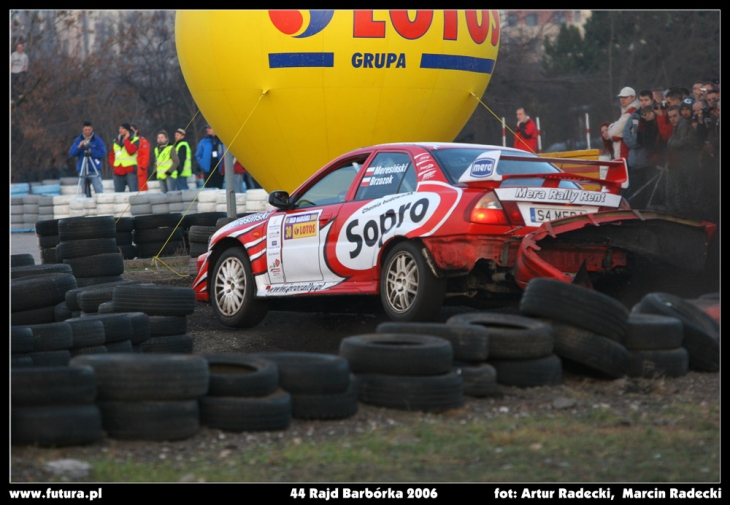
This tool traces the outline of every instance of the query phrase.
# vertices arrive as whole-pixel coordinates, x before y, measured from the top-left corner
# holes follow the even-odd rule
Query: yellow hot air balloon
[[[452,141],[461,130],[478,103],[472,94],[482,97],[494,68],[501,35],[497,11],[427,10],[412,11],[400,10],[214,10],[210,11],[177,11],[175,31],[178,55],[184,78],[203,116],[234,155],[268,191],[279,189],[291,191],[330,160],[352,149],[373,144],[406,141]]]

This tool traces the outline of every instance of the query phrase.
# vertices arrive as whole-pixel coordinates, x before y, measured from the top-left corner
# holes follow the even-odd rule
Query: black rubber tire
[[[93,277],[82,278],[78,278],[77,281],[78,287],[87,287],[114,282],[120,282],[125,281],[121,275],[117,275],[115,276]]]
[[[128,440],[168,441],[185,439],[193,436],[199,431],[200,425],[199,419],[200,415],[198,400],[182,400],[180,401],[103,401],[98,403],[102,416],[102,426],[110,438]]]
[[[115,238],[116,232],[116,225],[113,216],[96,216],[94,217],[76,217],[60,219],[58,223],[58,234],[61,241],[107,238]]]
[[[39,324],[56,322],[55,306],[47,306],[39,308],[21,311],[15,311],[11,313],[11,325],[16,326],[26,326],[30,324]]]
[[[136,245],[132,244],[126,245],[119,245],[118,247],[120,252],[125,260],[128,259],[134,259],[138,257],[138,249]]]
[[[628,325],[624,340],[625,347],[630,350],[649,350],[676,349],[682,345],[684,330],[682,322],[677,318],[653,314],[631,313],[629,317]]]
[[[34,265],[15,267],[11,268],[10,275],[11,279],[34,276],[50,273],[60,273],[73,274],[72,270],[69,265],[61,264],[40,264],[38,265]]]
[[[176,335],[187,333],[187,316],[149,316],[150,332],[150,337],[158,337]]]
[[[27,326],[33,331],[33,351],[52,351],[70,349],[73,344],[73,335],[72,328],[68,322],[54,322]]]
[[[192,258],[196,258],[202,254],[206,253],[208,249],[207,243],[190,242],[189,247],[189,253]],[[197,267],[195,271],[197,274]]]
[[[562,361],[558,356],[554,355],[535,359],[515,360],[490,360],[489,364],[493,366],[496,372],[496,380],[498,384],[519,387],[532,387],[557,385],[561,383],[562,379]]]
[[[422,323],[407,323],[385,322],[378,325],[376,332],[381,333],[404,333],[426,335],[443,338],[449,341],[452,346],[454,360],[459,360],[467,362],[482,362],[487,359],[489,351],[489,333],[487,329],[478,325],[464,324]]]
[[[560,323],[554,323],[555,334],[555,353],[562,358],[582,365],[614,379],[624,376],[628,370],[628,351],[623,345],[611,339],[576,326]]]
[[[81,318],[88,320],[96,320],[101,321],[104,327],[105,340],[104,345],[129,339],[129,337],[133,332],[133,327],[132,322],[127,313],[113,313],[111,314],[83,314]]]
[[[102,321],[98,320],[93,320],[86,318],[71,318],[64,322],[71,327],[72,335],[72,344],[71,349],[74,349],[93,346],[99,346],[104,344],[106,340],[104,325]]]
[[[168,213],[166,214],[154,214],[138,216],[133,217],[135,231],[149,229],[168,227],[177,227],[182,218],[182,213]]]
[[[182,256],[188,255],[182,241],[170,241],[168,242],[153,242],[137,244],[137,253],[139,258],[169,257]]]
[[[133,231],[134,227],[134,217],[118,217],[115,222],[116,230],[117,234],[122,233],[129,232]]]
[[[385,258],[381,267],[380,290],[381,302],[387,316],[393,321],[404,322],[432,321],[438,318],[446,291],[446,278],[437,278],[431,270],[422,251],[423,247],[413,242],[405,241],[394,245]],[[410,290],[415,290],[415,295],[409,296]]]
[[[278,367],[275,362],[266,359],[232,354],[208,354],[203,357],[208,361],[210,377],[208,396],[262,397],[271,395],[278,389],[279,379]]]
[[[108,353],[134,353],[133,347],[131,341],[128,339],[117,342],[105,344]]]
[[[33,361],[33,366],[36,367],[65,366],[69,365],[71,357],[69,350],[55,350],[51,351],[43,351],[27,353]]]
[[[491,365],[487,363],[479,363],[481,364],[470,363],[454,362],[453,370],[463,378],[464,396],[480,398],[497,395],[498,391],[495,368]]]
[[[367,404],[400,410],[438,412],[458,407],[463,404],[463,381],[462,376],[452,371],[447,374],[421,377],[415,376],[395,376],[376,374],[355,374],[355,383],[359,401]]]
[[[189,228],[188,233],[188,239],[190,243],[199,243],[203,244],[207,247],[208,242],[210,237],[214,234],[217,229],[215,226],[200,226],[194,225]]]
[[[340,343],[339,354],[348,360],[351,371],[355,373],[367,373],[391,375],[409,375],[413,376],[438,375],[449,372],[453,361],[453,351],[450,342],[442,338],[425,335],[397,333],[376,333],[345,337]]]
[[[116,281],[96,284],[88,286],[79,287],[68,291],[65,295],[65,301],[69,310],[74,311],[81,311],[81,307],[78,303],[78,297],[79,293],[89,290],[101,289],[104,290],[113,290],[114,287],[125,284],[140,284],[140,281],[134,281],[121,279]]]
[[[31,357],[27,354],[11,354],[10,361],[11,369],[20,368],[27,368],[33,366],[33,362]]]
[[[43,220],[35,222],[35,227],[36,235],[39,237],[58,236],[58,225],[59,219],[51,219],[49,220]]]
[[[682,347],[674,349],[648,350],[628,350],[629,363],[628,374],[631,377],[657,378],[662,377],[679,377],[687,374],[689,366],[689,355],[686,349]]]
[[[54,306],[54,317],[57,322],[65,321],[73,317],[72,311],[68,307],[64,301],[59,303]]]
[[[63,264],[63,260],[105,254],[110,254],[118,252],[116,238],[92,238],[86,239],[61,241],[56,247],[56,261]]]
[[[554,350],[554,340],[552,326],[542,321],[518,315],[487,312],[474,312],[452,316],[446,324],[469,324],[482,326],[489,331],[489,360],[496,359],[535,359],[550,356]]]
[[[279,375],[279,387],[292,394],[333,394],[346,392],[350,383],[350,368],[347,360],[340,356],[316,353],[298,352],[265,352],[249,354],[248,356],[261,358],[273,361],[277,364]]]
[[[102,422],[99,408],[95,405],[79,405],[81,406],[21,407],[11,409],[11,444],[17,445],[62,446],[86,445],[102,440]]]
[[[99,304],[97,311],[97,313],[101,314],[114,313],[113,302],[111,301],[107,301]]]
[[[98,345],[96,346],[82,347],[70,349],[70,353],[72,358],[75,356],[90,354],[105,354],[109,352],[105,345]]]
[[[520,302],[519,309],[522,315],[543,317],[580,327],[618,342],[622,343],[628,322],[629,310],[620,302],[606,295],[579,285],[570,284],[553,279],[543,278],[535,278],[530,281],[524,292]]]
[[[720,367],[719,330],[719,325],[706,313],[690,302],[679,297],[665,293],[652,293],[645,296],[634,309],[637,312],[663,315],[677,318],[682,322],[684,331],[682,345],[689,352],[689,366],[693,369],[708,372],[718,372]]]
[[[38,244],[39,248],[44,249],[54,249],[54,259],[55,257],[55,249],[60,242],[60,238],[57,234],[50,236],[38,236]]]
[[[73,271],[74,276],[78,278],[101,277],[105,277],[118,276],[124,274],[124,260],[121,253],[115,252],[116,253],[101,254],[69,259],[64,259],[63,263],[70,265]]]
[[[149,320],[150,316],[142,312],[127,312],[125,313],[132,323],[132,332],[129,336],[130,342],[134,345],[140,344],[150,339],[151,337],[150,324]]]
[[[34,337],[31,328],[24,326],[11,326],[11,354],[33,352],[33,347]]]
[[[93,403],[96,397],[96,377],[93,369],[85,366],[60,366],[56,367],[43,367],[24,369],[13,371],[11,377],[11,406],[16,407],[67,405],[83,405]]]
[[[199,226],[215,226],[217,220],[223,217],[227,217],[227,212],[203,212],[201,213],[187,214],[184,220],[185,228],[189,229],[191,227],[196,225]]]
[[[41,264],[53,264],[57,263],[55,256],[55,247],[50,248],[40,248],[40,252]]]
[[[28,253],[22,253],[20,254],[11,254],[11,268],[15,267],[19,267],[35,265],[35,260],[33,255]]]
[[[354,384],[355,379],[352,377],[350,386],[347,391],[343,393],[320,395],[316,395],[298,394],[292,395],[292,417],[298,419],[318,419],[327,420],[342,419],[354,416],[357,412],[358,408],[357,393]]]
[[[112,299],[115,312],[142,312],[150,316],[185,316],[193,314],[196,305],[195,293],[192,288],[169,286],[159,286],[151,284],[143,284],[131,286],[121,285],[114,288]]]
[[[141,229],[136,229],[133,233],[133,237],[134,243],[138,245],[143,244],[164,242],[181,242],[183,236],[182,229],[171,227],[163,227],[165,228]]]
[[[194,399],[207,394],[209,379],[207,360],[200,356],[190,356],[167,354],[113,354],[75,356],[70,364],[90,366],[95,370],[97,377],[98,400],[125,401],[161,401]]]
[[[229,397],[205,396],[200,399],[200,410],[201,424],[211,428],[234,432],[251,431],[272,431],[283,430],[289,427],[292,417],[292,398],[290,394],[282,390],[276,390],[273,394],[261,397]]]
[[[133,234],[131,231],[123,232],[117,231],[116,237],[116,242],[117,246],[128,245],[132,245],[134,242],[133,238]]]
[[[73,274],[65,273],[49,273],[34,276],[11,279],[11,295],[10,303],[12,312],[23,311],[45,307],[52,307],[65,299],[66,292],[77,287],[77,281]]]
[[[180,335],[173,335],[157,337],[151,337],[147,340],[139,344],[140,351],[146,353],[161,353],[192,354],[194,347],[194,338],[188,334],[182,334]]]
[[[216,317],[224,326],[235,327],[251,327],[256,325],[265,318],[269,305],[255,298],[256,285],[247,253],[242,247],[232,247],[224,251],[218,259],[209,278],[209,286],[210,302]]]
[[[103,285],[98,285],[99,289],[88,290],[79,292],[76,298],[78,305],[83,312],[88,313],[98,313],[99,305],[105,302],[111,302],[114,289],[117,286],[111,285],[106,286],[102,284]]]

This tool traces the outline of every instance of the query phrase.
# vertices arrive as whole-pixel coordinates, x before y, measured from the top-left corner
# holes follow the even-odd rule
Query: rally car
[[[547,158],[507,147],[452,143],[397,143],[361,148],[341,156],[324,166],[292,193],[273,191],[269,196],[270,210],[243,217],[219,229],[211,238],[208,251],[197,258],[198,272],[193,284],[197,300],[210,302],[218,319],[227,326],[248,327],[261,322],[272,300],[288,297],[348,295],[379,295],[386,314],[395,321],[425,321],[436,317],[445,297],[454,295],[483,300],[518,295],[533,277],[548,277],[590,284],[592,278],[625,270],[632,254],[654,256],[685,267],[701,268],[715,226],[631,209],[619,193],[629,183],[625,161],[591,161]],[[565,169],[570,164],[579,164],[579,170]]]

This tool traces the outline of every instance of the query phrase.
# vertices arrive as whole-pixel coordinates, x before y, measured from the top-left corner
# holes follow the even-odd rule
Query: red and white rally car
[[[554,277],[568,282],[621,271],[630,263],[632,254],[652,255],[685,267],[702,268],[707,246],[716,226],[647,212],[632,211],[619,193],[629,180],[624,160],[610,162],[547,158],[505,147],[454,143],[397,143],[362,148],[342,155],[315,173],[291,195],[281,190],[270,193],[268,202],[277,209],[245,216],[224,226],[211,237],[208,252],[198,257],[198,272],[193,284],[197,300],[210,302],[218,319],[227,326],[253,327],[265,317],[269,299],[280,297],[336,295],[380,295],[387,316],[396,321],[430,320],[436,317],[446,296],[459,295],[486,300],[496,296],[516,296],[533,277]],[[570,163],[607,171],[603,179],[561,169]]]

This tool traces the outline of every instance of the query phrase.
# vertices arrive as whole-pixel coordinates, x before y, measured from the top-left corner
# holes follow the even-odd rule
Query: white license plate
[[[541,223],[558,219],[586,214],[589,212],[585,209],[551,208],[529,207],[530,222],[535,223]]]

